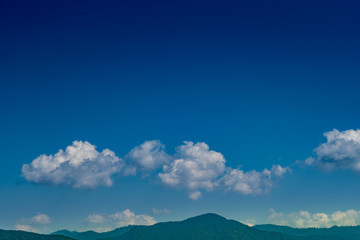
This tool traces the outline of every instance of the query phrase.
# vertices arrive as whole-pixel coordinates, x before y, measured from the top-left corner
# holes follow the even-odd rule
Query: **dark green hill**
[[[134,227],[135,226],[125,226],[127,227],[123,227],[115,229],[111,231],[100,233],[94,231],[78,232],[74,231],[62,230],[52,233],[66,236],[74,238],[78,240],[93,240],[111,238],[120,236]]]
[[[360,239],[360,226],[355,226],[339,227],[335,226],[330,228],[294,228],[286,226],[281,226],[269,224],[264,224],[266,225],[258,225],[254,226],[254,228],[265,231],[276,232],[278,232],[291,235],[300,236],[329,236],[335,236],[339,238],[339,239],[348,240]]]
[[[0,240],[75,240],[72,238],[60,235],[48,235],[40,234],[29,232],[22,231],[8,230],[0,230]]]
[[[61,235],[73,238],[78,234],[81,232],[74,231],[64,230],[61,230],[57,231],[51,234],[54,235]]]
[[[293,236],[288,236],[280,233],[263,231],[252,228],[233,220],[228,220],[216,214],[206,214],[196,217],[190,218],[180,222],[170,222],[160,223],[150,226],[134,226],[132,229],[118,237],[108,238],[105,240],[297,240],[301,238]]]

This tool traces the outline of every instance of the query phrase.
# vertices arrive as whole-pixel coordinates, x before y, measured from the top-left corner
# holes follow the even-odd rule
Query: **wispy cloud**
[[[87,218],[86,217],[86,221],[90,222],[91,223],[102,223],[106,220],[105,219],[102,215],[98,214],[89,214]]]
[[[43,227],[41,226],[47,225],[51,223],[51,219],[48,215],[41,213],[37,213],[37,214],[29,218],[24,217],[18,221],[18,225],[17,223],[14,228],[17,230],[27,231],[32,232],[42,232],[39,230]]]
[[[288,214],[277,212],[273,209],[270,209],[270,216],[268,217],[268,221],[273,224],[284,225],[301,228],[316,227],[331,227],[335,225],[340,226],[354,226],[360,224],[360,211],[352,210],[352,209],[345,211],[337,211],[329,214],[323,213],[311,213],[308,211],[293,212]]]
[[[94,213],[90,214],[86,217],[85,222],[89,223],[89,229],[95,229],[98,231],[107,231],[110,229],[131,225],[152,225],[158,222],[151,216],[146,214],[136,214],[129,209],[124,209],[126,210],[116,212],[112,214],[100,214]]]
[[[137,215],[128,209],[125,210],[121,212],[117,212],[109,216],[115,221],[116,221],[118,226],[137,225],[152,225],[158,222],[152,217],[146,214],[143,214]]]
[[[40,231],[35,228],[29,225],[23,224],[18,224],[16,225],[15,226],[15,230],[17,230],[31,232],[40,233],[38,232]]]
[[[163,214],[170,214],[171,212],[170,210],[166,209],[167,208],[161,209],[153,208],[152,211],[152,213],[156,215]]]

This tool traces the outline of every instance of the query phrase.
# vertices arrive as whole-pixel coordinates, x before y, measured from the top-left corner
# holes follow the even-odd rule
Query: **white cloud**
[[[18,230],[26,231],[31,232],[40,232],[38,228],[38,227],[41,229],[46,225],[51,223],[51,219],[48,215],[41,213],[37,213],[36,215],[30,218],[21,218],[23,219],[19,220],[19,224],[15,225],[15,229]],[[36,228],[34,226],[35,224]]]
[[[323,135],[327,138],[327,142],[322,144],[318,147],[314,149],[316,157],[310,157],[305,160],[305,164],[310,165],[315,165],[323,169],[328,170],[332,170],[337,168],[348,169],[355,171],[360,172],[360,130],[355,130],[351,129],[342,132],[335,129],[332,131],[327,132]]]
[[[246,195],[263,194],[268,192],[273,186],[275,181],[282,177],[285,173],[289,171],[289,168],[285,168],[278,165],[274,165],[270,170],[266,169],[260,172],[254,170],[246,172],[242,170],[238,169],[233,169],[229,168],[226,174],[220,181],[225,188],[226,191],[232,191],[240,193]]]
[[[170,214],[171,212],[171,211],[165,208],[166,209],[159,209],[153,208],[152,211],[152,213],[156,215],[163,214]]]
[[[254,170],[246,172],[240,169],[235,169],[226,166],[226,160],[222,154],[210,149],[206,143],[186,141],[181,145],[175,148],[176,152],[172,155],[167,154],[164,149],[165,147],[159,140],[147,141],[140,145],[133,148],[125,157],[128,162],[127,166],[124,160],[116,156],[114,152],[108,149],[98,152],[95,146],[86,141],[75,141],[64,150],[60,150],[54,155],[42,155],[33,160],[30,164],[24,164],[22,168],[22,174],[28,181],[41,184],[68,185],[74,188],[95,188],[99,186],[109,186],[113,185],[112,175],[122,172],[123,176],[140,173],[144,176],[157,176],[161,183],[167,186],[186,191],[190,199],[195,200],[200,198],[204,191],[210,192],[216,190],[233,191],[245,195],[266,193],[273,187],[274,183],[290,170],[275,164],[270,170],[266,169],[260,172]]]
[[[37,215],[33,216],[30,220],[31,223],[42,224],[50,224],[51,222],[51,220],[49,216],[45,214],[38,213]]]
[[[225,167],[225,159],[221,153],[209,149],[209,146],[205,143],[201,142],[195,143],[186,140],[183,145],[177,147],[176,152],[177,150],[176,158],[169,164],[163,166],[163,172],[158,175],[162,183],[166,185],[185,189],[189,192],[189,196],[193,199],[197,199],[200,195],[199,189],[204,189],[208,191],[211,191],[218,185],[217,178],[224,173]]]
[[[16,225],[15,226],[15,230],[17,230],[29,232],[33,232],[38,233],[39,231],[31,226],[30,225],[22,224],[18,224]]]
[[[164,151],[165,146],[158,140],[153,140],[151,141],[146,141],[142,144],[132,149],[127,156],[130,162],[130,166],[126,169],[128,174],[135,174],[137,169],[141,172],[145,173],[153,170],[161,168],[164,164],[168,163],[171,157]]]
[[[119,172],[123,165],[122,159],[118,158],[112,150],[105,149],[101,152],[97,151],[95,146],[86,141],[74,141],[72,145],[67,147],[65,151],[61,150],[54,155],[42,155],[35,159],[29,164],[24,164],[22,168],[22,173],[26,180],[36,183],[47,184],[55,184],[53,185],[64,184],[69,185],[75,188],[94,188],[98,186],[111,186],[113,182],[110,175]]]
[[[268,217],[268,221],[273,224],[284,225],[301,228],[315,227],[319,228],[320,227],[327,227],[325,228],[331,227],[335,225],[340,226],[354,226],[360,224],[360,211],[352,210],[353,209],[342,212],[343,211],[337,211],[331,214],[321,213],[311,213],[307,211],[294,212],[287,214],[280,213],[270,208],[270,216]]]
[[[89,214],[87,218],[86,219],[88,222],[93,223],[102,223],[106,220],[105,219],[102,215],[98,214]]]
[[[107,215],[93,214],[89,214],[85,219],[88,224],[88,227],[81,229],[84,231],[90,230],[94,230],[98,232],[102,232],[111,230],[117,228],[130,225],[152,225],[158,222],[153,217],[146,214],[136,214],[127,208],[125,211],[116,212],[113,214]]]
[[[278,165],[274,165],[270,170],[266,169],[260,172],[254,170],[246,172],[239,169],[234,169],[225,166],[226,160],[222,154],[213,150],[209,150],[209,146],[205,143],[199,142],[195,144],[192,142],[184,142],[184,144],[176,148],[176,153],[170,163],[163,166],[163,171],[158,174],[162,183],[168,186],[186,190],[190,199],[195,200],[199,199],[202,195],[202,190],[208,191],[212,191],[216,189],[221,189],[227,191],[232,191],[246,195],[253,195],[267,193],[273,187],[274,183],[286,173],[290,171],[290,168]]]
[[[130,209],[127,209],[121,212],[116,212],[116,213],[109,216],[112,219],[117,222],[117,226],[138,225],[152,225],[158,222],[152,217],[148,215],[144,214],[137,215],[129,210]]]
[[[190,192],[189,197],[190,199],[195,200],[199,199],[202,195],[203,194],[199,191],[196,191],[191,193]]]

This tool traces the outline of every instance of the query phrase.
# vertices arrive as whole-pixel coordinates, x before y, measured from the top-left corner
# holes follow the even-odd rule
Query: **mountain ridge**
[[[289,226],[285,226],[270,224],[263,224],[261,225],[255,225],[254,228],[265,231],[279,232],[296,236],[300,236],[304,237],[311,236],[325,236],[323,235],[332,236],[336,236],[342,239],[347,240],[360,239],[360,225],[356,226],[337,226],[335,225],[329,228],[294,228]]]
[[[136,225],[131,225],[114,229],[110,231],[101,233],[93,231],[77,232],[79,231],[60,230],[48,235],[12,230],[0,230],[0,239],[3,240],[96,240],[191,240],[347,240],[360,239],[360,226],[349,227],[313,228],[301,229],[269,224],[257,225],[250,227],[235,220],[227,219],[215,213],[207,213],[180,221],[161,222],[150,226]]]

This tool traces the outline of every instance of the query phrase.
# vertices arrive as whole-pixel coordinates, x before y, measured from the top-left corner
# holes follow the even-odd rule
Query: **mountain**
[[[81,232],[74,231],[64,230],[58,230],[60,231],[53,232],[52,235],[61,235],[73,238]]]
[[[0,239],[3,240],[75,240],[75,239],[68,237],[60,235],[50,235],[40,234],[29,232],[22,231],[8,230],[1,230],[0,228]]]
[[[349,240],[360,239],[360,226],[352,226],[340,227],[336,226],[329,228],[294,228],[286,226],[281,226],[269,224],[259,225],[254,226],[254,228],[265,231],[274,232],[279,232],[285,234],[304,237],[313,236],[313,237],[318,236],[337,237],[343,240]]]
[[[160,223],[150,226],[135,226],[128,231],[117,237],[107,238],[102,240],[168,240],[227,240],[296,240],[301,239],[298,237],[285,235],[281,233],[261,231],[262,230],[255,229],[236,221],[232,220],[228,220],[216,214],[205,214],[200,216],[191,218],[178,222],[168,222]]]
[[[151,226],[129,226],[116,229],[108,232],[100,233],[92,231],[81,232],[62,230],[56,232],[50,235],[46,235],[20,231],[4,230],[0,230],[0,240],[351,240],[360,239],[360,226],[354,227],[334,227],[326,229],[322,228],[318,228],[298,229],[289,227],[272,225],[259,225],[252,227],[248,226],[236,221],[227,219],[218,215],[210,213],[190,218],[183,221],[158,223]]]
[[[93,231],[80,232],[74,231],[62,230],[52,233],[53,234],[57,234],[66,236],[74,238],[78,240],[93,240],[111,238],[120,236],[134,227],[135,226],[128,226],[115,229],[111,231],[100,233]]]

